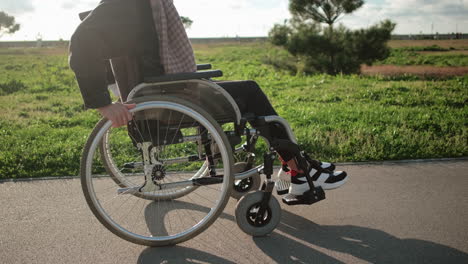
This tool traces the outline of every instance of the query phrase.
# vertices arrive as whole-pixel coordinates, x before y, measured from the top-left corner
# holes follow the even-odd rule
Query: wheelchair
[[[242,231],[253,236],[263,236],[273,232],[281,219],[281,208],[279,202],[272,194],[276,184],[272,178],[274,161],[278,150],[286,150],[303,158],[299,159],[299,167],[307,169],[307,155],[299,150],[295,137],[288,123],[279,116],[256,116],[246,113],[242,115],[233,98],[210,78],[222,77],[221,70],[212,70],[209,64],[197,65],[198,72],[142,78],[136,77],[139,73],[131,60],[126,63],[130,67],[119,73],[118,59],[111,59],[111,66],[117,85],[127,87],[120,96],[127,103],[135,103],[136,107],[130,111],[134,118],[126,127],[114,128],[109,120],[101,119],[93,129],[84,147],[80,164],[80,177],[85,198],[92,212],[101,223],[114,234],[130,242],[148,246],[165,246],[177,244],[191,239],[206,230],[220,215],[231,197],[238,199],[235,211],[236,222]],[[271,137],[268,126],[272,123],[278,123],[285,128],[290,140],[278,140]],[[308,203],[312,204],[325,198],[323,189],[314,187],[311,178],[306,175],[311,188]],[[259,139],[263,139],[267,146],[263,154],[263,162],[257,162],[255,154]],[[289,205],[299,203],[292,198],[285,197],[282,201]],[[255,130],[247,125],[255,121]]]
[[[236,222],[242,231],[253,236],[264,236],[273,231],[280,221],[281,207],[272,193],[276,183],[272,180],[273,166],[277,149],[282,148],[301,154],[295,142],[294,134],[285,120],[278,116],[257,117],[249,115],[242,116],[233,98],[223,89],[209,79],[222,76],[222,71],[210,69],[212,65],[197,65],[200,71],[193,73],[175,74],[149,78],[131,90],[127,97],[127,103],[135,103],[136,107],[130,111],[134,117],[127,127],[113,128],[110,120],[103,119],[98,122],[88,139],[83,151],[80,170],[82,185],[86,200],[93,213],[104,226],[119,237],[134,243],[150,246],[166,246],[183,242],[201,233],[213,223],[222,212],[231,196],[238,200],[235,211]],[[267,125],[272,122],[278,122],[286,128],[291,141],[272,140]],[[260,137],[266,140],[268,146],[263,156],[263,164],[256,165],[255,147]],[[325,198],[323,190],[314,187],[311,204]],[[257,129],[249,128],[246,123],[255,120]],[[295,201],[284,201],[290,205]],[[266,175],[262,181],[260,174]],[[239,158],[234,163],[234,156]]]

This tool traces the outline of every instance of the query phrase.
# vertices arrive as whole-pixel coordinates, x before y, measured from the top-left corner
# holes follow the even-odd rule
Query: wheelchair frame
[[[236,180],[242,180],[253,176],[258,173],[266,175],[268,180],[272,179],[273,163],[269,157],[275,156],[274,151],[280,149],[285,149],[300,156],[300,149],[296,146],[297,141],[291,128],[288,122],[279,116],[242,117],[239,109],[233,98],[221,87],[215,83],[204,78],[221,77],[223,72],[217,70],[213,71],[204,71],[192,73],[173,74],[145,79],[145,82],[138,85],[129,92],[127,99],[128,102],[139,96],[145,96],[144,92],[149,90],[151,96],[156,96],[159,94],[171,96],[171,90],[164,87],[166,85],[174,85],[181,84],[190,86],[194,88],[204,85],[209,89],[205,94],[200,96],[201,101],[193,100],[193,90],[186,94],[182,94],[178,93],[177,96],[196,104],[211,114],[213,110],[209,107],[213,102],[229,104],[232,110],[230,114],[235,123],[235,131],[224,131],[237,136],[246,136],[248,142],[246,146],[239,150],[252,151],[256,141],[259,136],[263,137],[268,143],[271,151],[264,156],[268,161],[264,164],[251,169],[245,172],[237,173],[234,178]],[[289,137],[290,141],[273,139],[269,134],[268,123],[276,122],[282,125],[285,129]],[[166,186],[159,186],[162,188],[169,188],[205,184],[214,184],[219,183],[215,180],[207,181],[205,177],[175,184],[170,184]],[[258,129],[248,129],[246,126],[247,122],[255,120],[258,123],[264,124]],[[210,64],[197,65],[197,69],[207,70],[212,68]],[[122,193],[135,193],[136,189],[123,189],[119,191]],[[201,140],[201,138],[191,138],[186,140]],[[215,175],[215,172],[210,171],[210,175]],[[303,168],[307,169],[307,165],[303,164]],[[207,159],[211,158],[209,153]],[[212,152],[206,149],[207,153]],[[143,155],[149,155],[148,153]]]

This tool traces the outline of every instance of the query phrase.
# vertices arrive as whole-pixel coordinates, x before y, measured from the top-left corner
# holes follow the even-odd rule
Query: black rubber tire
[[[252,192],[242,197],[236,205],[235,214],[237,224],[242,231],[252,236],[256,237],[265,236],[271,233],[276,227],[279,223],[281,218],[281,208],[279,203],[275,197],[271,196],[268,206],[267,215],[268,213],[272,214],[268,216],[270,219],[264,225],[260,226],[254,226],[249,219],[249,214],[251,209],[261,203],[263,196],[263,191],[255,191],[257,192]]]

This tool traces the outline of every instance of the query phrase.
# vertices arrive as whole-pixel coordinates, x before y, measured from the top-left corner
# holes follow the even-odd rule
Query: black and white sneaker
[[[346,172],[342,171],[328,172],[324,172],[318,173],[316,169],[312,169],[310,173],[315,187],[322,187],[323,190],[329,190],[338,188],[344,184],[347,180],[347,176]],[[298,195],[296,196],[303,195],[306,191],[310,190],[310,187],[305,176],[306,175],[297,175],[296,177],[292,177],[291,183],[289,189],[289,194]]]
[[[275,187],[277,191],[278,195],[288,194],[292,176],[297,176],[295,175],[291,175],[291,172],[285,163],[279,171],[277,175],[277,178],[275,182]],[[331,163],[325,162],[317,162],[319,163],[321,168],[330,171],[328,172],[333,172],[335,168],[335,165]]]
[[[332,163],[325,162],[321,162],[319,160],[320,167],[323,169],[325,169],[330,171],[334,171],[335,169],[335,165]]]

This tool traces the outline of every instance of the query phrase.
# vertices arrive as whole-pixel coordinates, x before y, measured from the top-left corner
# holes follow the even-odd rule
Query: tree
[[[11,34],[19,30],[20,29],[20,25],[16,23],[15,22],[15,18],[12,16],[10,16],[6,13],[2,11],[0,11],[0,37],[4,35],[5,34]]]
[[[289,9],[293,16],[299,17],[300,19],[305,20],[311,19],[318,23],[324,23],[328,24],[331,29],[334,23],[345,14],[348,14],[353,12],[359,8],[364,4],[364,0],[291,0],[290,2]]]
[[[193,23],[193,21],[188,17],[181,16],[181,19],[183,24],[186,29],[190,28]]]
[[[288,40],[288,36],[291,32],[290,33],[291,30],[286,21],[283,25],[279,24],[274,25],[273,29],[269,32],[269,37],[272,44],[279,46],[283,46],[287,44]]]
[[[363,5],[363,0],[290,0],[290,10],[293,15],[292,20],[286,23],[275,25],[269,34],[270,41],[275,45],[284,47],[301,62],[305,73],[325,72],[329,74],[348,73],[359,73],[361,64],[371,65],[374,61],[386,58],[389,54],[389,49],[386,45],[395,26],[393,22],[386,20],[369,28],[352,31],[341,25],[334,29],[334,25],[339,18],[356,10]],[[328,24],[325,28],[320,25],[324,23]]]

